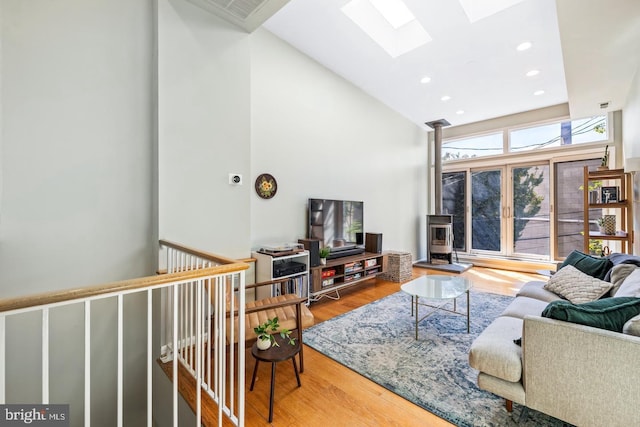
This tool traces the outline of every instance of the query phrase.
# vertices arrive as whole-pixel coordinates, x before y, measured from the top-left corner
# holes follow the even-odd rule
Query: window
[[[511,131],[509,135],[510,145],[509,151],[516,152],[567,145],[591,142],[604,141],[608,139],[607,128],[607,120],[606,116],[598,116],[585,119],[553,123]]]
[[[503,154],[503,132],[462,139],[444,141],[442,145],[442,161],[466,159],[481,157],[486,156]]]

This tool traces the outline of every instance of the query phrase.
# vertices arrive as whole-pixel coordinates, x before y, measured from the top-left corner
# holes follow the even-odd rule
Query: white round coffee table
[[[418,338],[418,323],[433,314],[438,310],[441,310],[460,315],[465,316],[467,321],[467,334],[470,330],[470,308],[469,291],[472,287],[472,282],[464,278],[455,276],[433,275],[425,275],[401,285],[401,290],[406,293],[412,296],[411,306],[412,316],[415,316],[415,333],[416,341]],[[466,313],[457,311],[456,299],[466,293],[467,300]],[[426,306],[434,309],[420,319],[418,310],[419,306]],[[434,301],[442,300],[442,304],[436,305],[418,302],[420,297]],[[453,311],[444,307],[453,299]]]

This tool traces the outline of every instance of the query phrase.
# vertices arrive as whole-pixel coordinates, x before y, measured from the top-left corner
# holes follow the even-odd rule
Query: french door
[[[480,169],[470,169],[469,205],[470,209],[470,252],[511,256],[548,259],[550,252],[551,221],[550,214],[550,179],[548,163],[509,165],[496,168]]]
[[[526,161],[473,167],[471,164],[444,171],[442,177],[442,213],[453,215],[454,248],[461,253],[539,260],[559,260],[564,258],[573,250],[583,248],[584,206],[583,171],[585,165],[594,167],[600,165],[601,159],[592,152],[547,159],[536,158]],[[603,245],[602,241],[593,241],[593,252],[598,254],[598,245]]]

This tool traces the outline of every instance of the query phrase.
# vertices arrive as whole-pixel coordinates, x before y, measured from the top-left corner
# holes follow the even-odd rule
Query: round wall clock
[[[274,177],[269,174],[265,173],[258,176],[255,182],[255,189],[259,197],[265,199],[269,199],[274,197],[277,191],[277,183]]]

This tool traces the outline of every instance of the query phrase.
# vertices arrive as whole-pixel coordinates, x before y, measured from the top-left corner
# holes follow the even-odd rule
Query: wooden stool
[[[259,350],[257,347],[257,342],[252,345],[251,352],[256,361],[251,382],[250,391],[252,391],[254,386],[259,363],[260,361],[272,363],[271,372],[270,401],[269,408],[269,416],[268,420],[271,424],[273,417],[273,408],[275,381],[276,363],[290,359],[292,360],[298,386],[299,388],[301,385],[297,364],[294,356],[299,353],[301,348],[299,339],[296,338],[296,345],[290,345],[285,339],[281,338],[279,334],[273,334],[280,347],[273,346],[266,350]],[[295,335],[294,331],[291,336]]]

